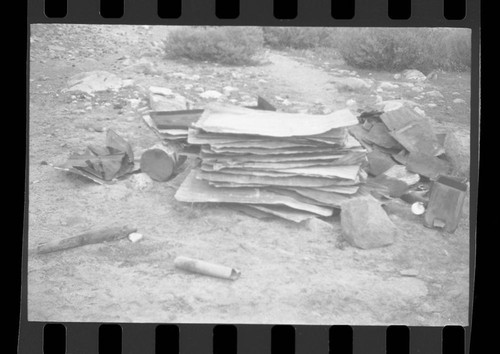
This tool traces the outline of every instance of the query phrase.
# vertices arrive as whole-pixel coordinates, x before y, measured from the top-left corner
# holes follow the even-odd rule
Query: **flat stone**
[[[418,270],[414,269],[404,269],[399,272],[400,275],[408,277],[415,277],[419,275],[419,274]]]
[[[150,102],[150,106],[152,110],[157,111],[166,111],[185,110],[188,102],[186,98],[180,95],[176,94],[170,97],[165,97],[167,96],[151,93],[150,94],[149,100]]]
[[[372,249],[387,246],[393,243],[398,231],[398,230],[379,203],[379,202],[372,198],[357,198],[346,201],[342,204],[341,213],[341,222],[343,238],[353,246],[363,249]]]
[[[213,90],[207,90],[200,94],[200,97],[207,99],[217,99],[224,95],[223,94],[217,91]]]
[[[172,90],[168,88],[155,86],[151,86],[150,88],[149,86],[149,91],[154,94],[157,94],[162,95],[167,97],[175,95],[174,94]]]
[[[125,85],[122,79],[116,75],[105,71],[94,71],[90,72],[86,72],[75,75],[71,77],[68,81],[68,88],[64,90],[67,92],[73,92],[77,91],[86,93],[92,95],[96,92],[111,90],[115,91],[125,86]]]
[[[360,78],[352,77],[346,77],[342,78],[336,78],[333,80],[338,89],[340,89],[348,91],[354,91],[371,88],[372,84],[371,80],[365,80]]]
[[[399,88],[399,85],[390,83],[391,82],[382,82],[379,84],[379,88],[383,90],[386,89],[390,89],[388,90]]]
[[[424,117],[426,117],[426,115],[425,111],[418,107],[414,107],[414,111],[418,114]]]
[[[431,91],[426,92],[426,95],[433,97],[435,97],[444,98],[443,94],[439,91],[435,90]]]

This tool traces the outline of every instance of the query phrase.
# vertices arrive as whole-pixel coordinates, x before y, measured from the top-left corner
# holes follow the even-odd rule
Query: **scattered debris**
[[[368,168],[367,172],[375,177],[383,173],[389,169],[396,164],[394,160],[388,155],[378,150],[374,150],[367,154],[368,164]]]
[[[236,280],[240,277],[241,273],[238,269],[211,263],[204,261],[181,256],[178,256],[174,261],[175,267],[187,271],[210,276],[215,277],[232,280]]]
[[[143,119],[149,128],[151,128],[157,135],[161,139],[165,141],[182,142],[186,142],[187,140],[188,127],[190,126],[200,118],[203,111],[202,109],[198,109],[194,110],[165,111],[157,112],[151,112],[148,114],[143,116]]]
[[[203,109],[195,109],[191,110],[163,111],[155,111],[143,116],[144,121],[150,129],[152,129],[161,140],[168,142],[172,142],[187,143],[188,129],[193,124],[199,120],[204,111]],[[246,108],[250,108],[262,110],[276,111],[275,107],[263,98],[259,96],[257,100],[257,105]]]
[[[128,227],[113,227],[109,228],[92,231],[73,237],[60,240],[52,241],[42,244],[37,247],[37,252],[41,254],[64,250],[91,244],[115,241],[124,238],[137,231],[137,229]]]
[[[406,185],[411,186],[419,182],[420,178],[419,174],[411,173],[405,166],[399,165],[395,165],[383,173],[383,175],[389,178],[395,179],[405,183]]]
[[[429,121],[407,107],[401,107],[400,109],[388,111],[383,113],[380,118],[390,131],[390,135],[401,144],[404,148],[410,152],[419,152],[434,156],[442,154],[445,150],[440,145]]]
[[[444,160],[431,155],[426,154],[417,152],[411,152],[405,158],[404,156],[406,166],[409,171],[417,173],[430,179],[435,180],[439,175],[448,173],[450,168],[449,163]]]
[[[153,180],[163,182],[167,181],[177,174],[178,174],[180,166],[186,161],[186,156],[178,156],[178,149],[173,144],[165,145],[160,143],[143,152],[140,161],[140,169]]]
[[[393,243],[398,231],[396,227],[381,206],[374,198],[353,198],[343,203],[341,210],[341,222],[343,237],[353,246],[364,249],[369,249],[381,247],[389,245]]]
[[[139,233],[133,232],[128,235],[128,239],[132,242],[135,243],[139,241],[143,238],[143,235]]]
[[[429,201],[425,215],[424,221],[424,225],[428,227],[439,227],[450,233],[454,232],[458,226],[459,221],[462,215],[462,210],[464,202],[466,196],[467,186],[466,184],[450,176],[440,176],[433,184],[431,189]]]
[[[106,147],[90,145],[83,154],[72,153],[65,164],[57,166],[51,165],[54,168],[77,174],[85,177],[97,183],[102,184],[113,182],[117,178],[121,177],[130,173],[134,166],[134,156],[130,144],[112,130],[107,130],[106,143]]]

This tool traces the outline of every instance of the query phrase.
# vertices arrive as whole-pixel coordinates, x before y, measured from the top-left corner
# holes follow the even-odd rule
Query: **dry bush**
[[[199,26],[195,27],[181,27],[171,32],[165,41],[165,51],[168,56],[174,58],[182,57],[198,61],[209,61],[232,65],[247,64],[254,63],[255,56],[259,54],[263,47],[263,36],[262,29],[255,27],[218,27]]]

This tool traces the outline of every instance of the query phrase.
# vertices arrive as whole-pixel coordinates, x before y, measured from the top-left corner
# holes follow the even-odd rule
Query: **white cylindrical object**
[[[411,211],[416,215],[421,215],[425,213],[425,207],[423,203],[421,202],[414,202],[411,207]]]
[[[235,280],[240,276],[241,272],[237,269],[207,262],[186,257],[180,256],[174,260],[175,267],[188,271],[197,273],[226,279]]]

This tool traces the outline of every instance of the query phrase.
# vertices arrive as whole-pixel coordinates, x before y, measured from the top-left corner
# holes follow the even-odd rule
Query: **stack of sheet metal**
[[[187,141],[188,127],[199,119],[203,113],[203,109],[196,109],[194,110],[166,111],[155,111],[143,116],[143,119],[148,126],[164,141],[185,143]]]
[[[357,118],[347,109],[337,111],[327,115],[314,115],[252,110],[247,108],[224,105],[213,105],[208,107],[188,131],[188,143],[201,145],[201,165],[188,175],[176,194],[178,200],[186,202],[217,202],[242,204],[246,207],[262,213],[275,215],[298,222],[316,216],[330,216],[346,199],[356,195],[365,176],[360,166],[366,159],[366,150],[347,132],[347,127],[358,124]]]

